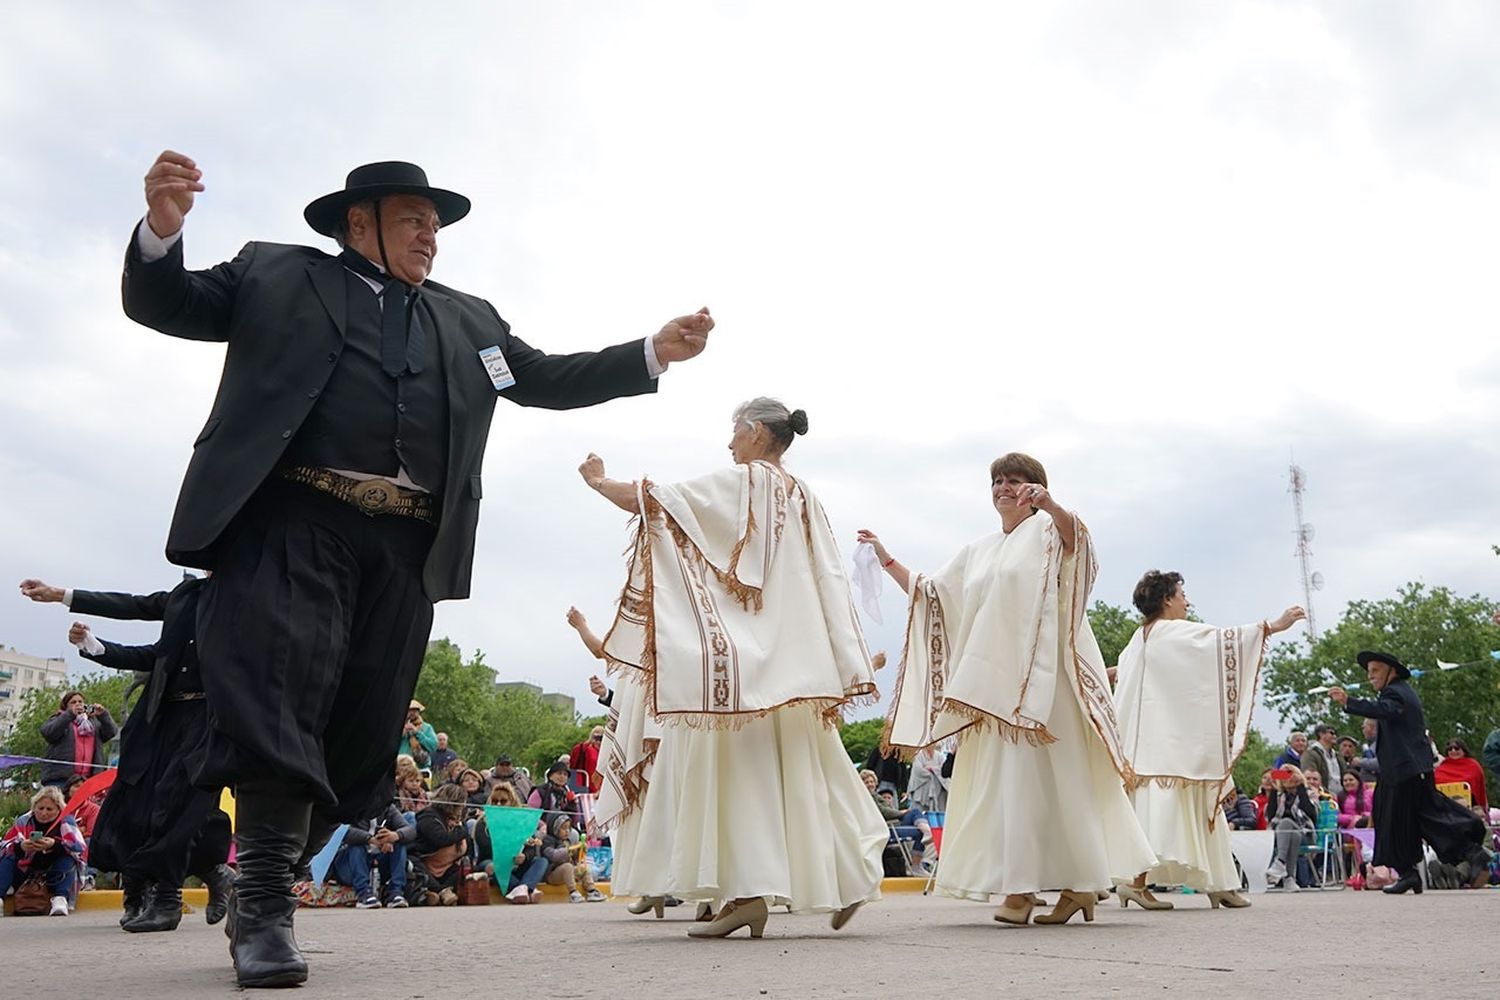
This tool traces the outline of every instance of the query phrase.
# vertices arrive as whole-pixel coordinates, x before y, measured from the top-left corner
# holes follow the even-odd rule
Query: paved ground
[[[1094,924],[1011,929],[992,922],[988,906],[898,893],[862,911],[843,932],[833,933],[824,918],[773,913],[763,940],[688,941],[689,907],[669,908],[666,920],[630,916],[622,903],[379,911],[302,911],[297,928],[312,965],[312,980],[296,996],[352,998],[684,998],[962,998],[1007,995],[1030,997],[1306,997],[1494,998],[1500,995],[1500,889],[1393,898],[1353,891],[1259,896],[1250,910],[1210,912],[1203,897],[1187,898],[1171,913],[1147,913],[1101,904]],[[76,995],[164,1000],[223,996],[235,991],[223,934],[193,914],[175,933],[133,936],[121,932],[108,912],[82,911],[67,918],[0,919],[0,963],[5,997]],[[545,988],[525,984],[547,965],[563,967]]]

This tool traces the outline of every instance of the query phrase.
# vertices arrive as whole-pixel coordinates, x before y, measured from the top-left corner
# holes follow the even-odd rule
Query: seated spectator
[[[861,778],[871,795],[881,815],[893,832],[895,837],[910,842],[914,863],[907,875],[926,876],[928,862],[935,859],[935,850],[931,860],[927,856],[932,837],[930,827],[921,809],[900,809],[890,788],[877,790],[878,777],[874,771],[866,769],[860,771]]]
[[[1369,791],[1361,777],[1355,772],[1345,772],[1342,778],[1342,788],[1338,797],[1339,813],[1339,826],[1345,829],[1370,827],[1372,823],[1373,794]]]
[[[510,785],[517,798],[523,803],[529,799],[533,790],[533,785],[528,775],[513,767],[511,755],[503,752],[496,759],[494,766],[486,776],[486,781],[491,789],[503,784]]]
[[[1283,750],[1273,761],[1273,768],[1296,767],[1301,768],[1301,756],[1308,746],[1308,739],[1305,733],[1297,731],[1290,734],[1287,746]]]
[[[404,894],[407,881],[407,848],[415,842],[417,831],[415,825],[409,822],[394,802],[378,816],[350,823],[329,871],[330,876],[340,883],[355,889],[357,908],[374,909],[383,905],[371,888],[371,863],[378,867],[383,887],[384,907],[403,908],[408,905]]]
[[[1298,778],[1301,773],[1294,768],[1285,768],[1285,778],[1273,776],[1273,784],[1268,794],[1266,815],[1269,828],[1274,831],[1274,844],[1271,863],[1266,872],[1267,885],[1295,891],[1298,887],[1295,873],[1300,850],[1306,844],[1311,844],[1317,816],[1317,807]]]
[[[419,768],[431,767],[431,753],[437,748],[437,738],[433,727],[423,720],[421,713],[426,707],[414,699],[410,702],[406,721],[403,728],[397,752],[412,755]]]
[[[1307,768],[1302,771],[1304,782],[1309,798],[1317,804],[1323,801],[1333,801],[1333,795],[1323,787],[1321,775],[1318,771],[1312,768]]]
[[[534,787],[526,802],[529,807],[543,809],[543,821],[550,827],[558,815],[567,815],[576,827],[579,823],[580,815],[577,797],[568,786],[570,768],[567,761],[559,760],[549,766],[544,782]]]
[[[548,864],[545,880],[547,884],[569,886],[571,903],[604,901],[605,897],[596,888],[586,860],[586,847],[573,827],[571,817],[565,813],[554,814],[547,826],[540,849]]]
[[[69,691],[60,700],[59,710],[38,728],[47,745],[45,756],[47,762],[41,765],[40,776],[43,785],[64,786],[73,775],[92,776],[107,762],[106,746],[117,734],[118,730],[107,709],[101,704],[87,704],[81,692]]]
[[[864,765],[864,770],[873,771],[877,776],[877,790],[889,788],[894,791],[906,788],[909,782],[909,766],[903,763],[899,754],[893,752],[888,756],[883,756],[878,743],[871,751]]]
[[[1272,769],[1268,768],[1262,773],[1258,790],[1252,801],[1255,805],[1257,813],[1257,824],[1256,829],[1261,830],[1267,829],[1266,811],[1269,793],[1273,786]]]
[[[1255,830],[1263,827],[1264,821],[1257,808],[1256,803],[1237,788],[1225,797],[1223,809],[1232,830]]]
[[[1465,741],[1454,737],[1445,744],[1444,759],[1434,768],[1434,783],[1468,782],[1470,788],[1472,805],[1488,809],[1488,802],[1484,771],[1478,760],[1472,756]]]
[[[426,779],[418,772],[413,770],[397,778],[396,799],[397,807],[406,815],[409,821],[414,823],[416,815],[428,807],[429,801]]]
[[[61,816],[65,803],[62,792],[55,786],[44,786],[31,797],[29,811],[18,816],[0,843],[0,901],[15,886],[34,876],[45,876],[51,898],[50,916],[67,916],[78,873],[86,858],[86,845],[82,835],[71,817]]]
[[[445,732],[438,732],[436,735],[437,745],[430,755],[430,766],[434,772],[440,772],[447,768],[458,756],[456,752],[449,747],[449,735]]]
[[[105,792],[100,791],[80,802],[73,812],[72,817],[85,841],[90,841]],[[77,790],[87,779],[81,775],[75,775],[67,781],[64,791],[64,802],[71,801]]]
[[[434,771],[433,782],[434,788],[447,784],[458,784],[464,771],[471,770],[468,764],[463,758],[455,757],[443,771]]]
[[[478,810],[482,810],[482,806],[488,801],[488,790],[482,777],[479,772],[471,768],[465,768],[459,775],[457,784],[464,790],[469,805]]]
[[[587,786],[590,793],[597,794],[602,786],[602,778],[597,771],[605,728],[601,725],[596,725],[591,730],[587,739],[574,745],[570,753],[568,763],[571,770],[575,772],[583,772],[587,777]]]
[[[486,819],[482,816],[475,828],[475,837],[478,844],[481,867],[497,884],[511,903],[521,904],[540,902],[542,894],[539,887],[546,875],[549,865],[547,859],[541,856],[543,825],[540,821],[534,834],[524,842],[522,850],[512,858],[509,872],[502,880],[493,861],[493,846],[488,832]],[[491,790],[488,804],[503,807],[520,807],[521,803],[513,787],[508,784],[499,784]]]
[[[426,904],[457,905],[456,885],[464,869],[459,862],[468,852],[468,831],[463,821],[467,797],[459,785],[448,784],[434,790],[427,808],[416,816],[416,836],[411,849],[421,867]]]

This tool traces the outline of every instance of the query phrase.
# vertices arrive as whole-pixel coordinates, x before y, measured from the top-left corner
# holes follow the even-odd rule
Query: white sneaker
[[[376,909],[382,907],[379,898],[372,894],[356,903],[356,908],[361,909]]]
[[[573,903],[579,903],[584,902],[584,896],[575,889],[570,892],[569,900]]]
[[[59,895],[51,897],[51,908],[48,916],[67,916],[69,911],[67,898]]]
[[[514,904],[528,904],[531,902],[529,890],[525,884],[519,884],[506,895],[507,900]]]

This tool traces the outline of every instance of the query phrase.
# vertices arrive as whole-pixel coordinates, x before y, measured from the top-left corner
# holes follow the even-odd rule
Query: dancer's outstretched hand
[[[658,360],[664,364],[693,358],[705,349],[708,336],[716,324],[707,307],[691,315],[678,317],[668,322],[653,338],[653,349]]]
[[[878,558],[882,564],[886,563],[891,557],[889,552],[876,534],[868,529],[857,529],[856,538],[856,543],[867,543],[872,545]]]
[[[1293,624],[1306,618],[1306,611],[1298,605],[1289,608],[1275,620],[1268,624],[1268,630],[1272,635],[1289,629]]]
[[[32,578],[21,580],[19,587],[22,595],[36,602],[49,603],[59,603],[63,601],[65,594],[64,588],[51,586],[40,580]]]
[[[181,230],[185,216],[193,206],[195,194],[203,191],[202,173],[191,158],[167,149],[161,153],[145,176],[145,195],[148,208],[147,221],[155,235],[165,238]]]
[[[566,615],[566,621],[573,628],[578,629],[587,625],[585,616],[575,607],[570,607]]]
[[[591,452],[578,468],[580,475],[590,488],[597,489],[600,482],[606,478],[604,462],[600,456]]]

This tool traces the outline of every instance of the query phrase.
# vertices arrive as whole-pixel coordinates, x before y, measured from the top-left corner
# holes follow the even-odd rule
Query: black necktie
[[[382,283],[381,336],[381,368],[389,377],[396,378],[405,373],[418,374],[424,369],[422,361],[425,349],[425,334],[415,307],[418,299],[418,290],[397,279],[390,278],[365,257],[348,247],[341,255],[344,265],[355,273]]]

